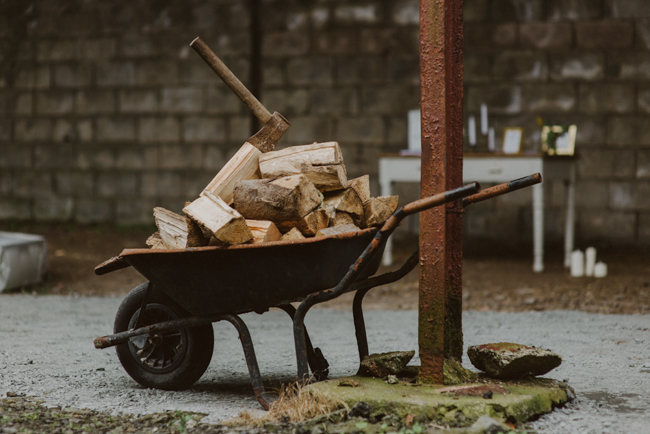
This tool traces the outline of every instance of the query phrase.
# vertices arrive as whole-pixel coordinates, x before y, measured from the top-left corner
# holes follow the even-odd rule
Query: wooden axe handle
[[[199,36],[189,44],[231,89],[249,108],[260,121],[265,124],[271,119],[272,115],[260,102],[241,82],[206,44]]]

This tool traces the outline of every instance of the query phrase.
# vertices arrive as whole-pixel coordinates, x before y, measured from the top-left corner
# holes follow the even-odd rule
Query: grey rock
[[[415,351],[396,351],[394,352],[372,354],[365,357],[361,363],[358,375],[379,378],[383,378],[389,375],[398,375],[405,369],[408,362],[413,358]]]
[[[530,376],[544,375],[561,364],[563,358],[549,350],[513,343],[501,342],[468,347],[468,355],[471,362],[477,369],[485,372],[490,377],[502,379],[518,379]]]

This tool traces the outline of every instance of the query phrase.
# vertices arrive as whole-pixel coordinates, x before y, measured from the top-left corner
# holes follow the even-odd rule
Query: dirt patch
[[[599,248],[599,258],[608,264],[609,275],[605,278],[572,278],[562,264],[562,246],[548,247],[545,259],[546,270],[542,273],[532,272],[532,254],[529,248],[506,249],[488,244],[476,245],[466,249],[463,264],[464,309],[484,311],[578,310],[595,313],[612,313],[625,314],[650,312],[650,254],[644,249]],[[118,255],[124,248],[146,247],[145,240],[154,231],[154,227],[124,229],[106,225],[94,226],[0,222],[0,229],[45,235],[48,245],[49,270],[45,284],[23,290],[42,293],[92,295],[123,295],[146,279],[130,267],[101,277],[94,274],[94,267],[110,257]],[[364,300],[364,308],[374,310],[417,309],[418,275],[415,269],[401,281],[371,290]],[[398,268],[416,246],[413,241],[396,242],[394,254],[397,264],[389,268],[381,267],[380,273]],[[352,301],[351,293],[323,305],[329,307],[349,309]]]

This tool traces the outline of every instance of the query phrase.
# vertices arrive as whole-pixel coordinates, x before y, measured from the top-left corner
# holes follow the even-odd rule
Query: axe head
[[[276,145],[285,132],[290,127],[290,123],[282,115],[277,112],[274,112],[270,119],[266,123],[257,133],[248,139],[248,142],[257,148],[263,153],[273,151]]]

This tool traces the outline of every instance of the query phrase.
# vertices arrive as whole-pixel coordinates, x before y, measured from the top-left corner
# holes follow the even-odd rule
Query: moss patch
[[[361,386],[352,388],[339,386],[340,379],[311,384],[307,388],[318,390],[325,396],[341,400],[351,407],[358,402],[363,401],[372,407],[372,415],[379,419],[387,415],[393,415],[403,419],[408,415],[416,415],[424,420],[432,421],[444,425],[459,427],[467,427],[474,423],[481,415],[487,415],[499,421],[521,423],[548,412],[570,400],[571,393],[567,394],[568,388],[564,383],[548,379],[535,379],[513,382],[505,382],[486,380],[470,384],[481,386],[492,383],[504,387],[508,393],[504,394],[494,393],[491,399],[473,396],[456,396],[452,393],[440,393],[443,386],[402,383],[390,386],[380,379],[357,377],[353,377]]]

